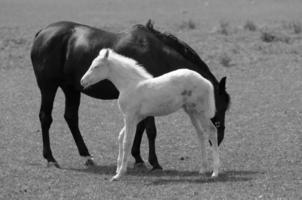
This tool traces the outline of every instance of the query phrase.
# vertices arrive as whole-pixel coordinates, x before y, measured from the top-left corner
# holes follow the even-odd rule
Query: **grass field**
[[[172,199],[302,199],[302,31],[302,2],[298,0],[283,1],[279,0],[248,0],[210,1],[194,0],[186,1],[176,0],[158,1],[121,0],[113,1],[82,0],[73,1],[69,0],[37,1],[0,0],[0,199]],[[232,97],[232,106],[227,114],[226,133],[225,139],[220,148],[221,162],[220,176],[216,179],[211,179],[208,175],[199,175],[199,150],[188,118],[181,112],[157,119],[158,136],[156,144],[160,164],[164,167],[164,171],[151,173],[145,170],[130,169],[126,177],[120,182],[108,182],[115,170],[117,154],[117,136],[122,124],[122,117],[117,107],[116,101],[99,101],[83,95],[80,110],[80,128],[90,151],[95,157],[98,167],[86,168],[78,153],[70,132],[63,118],[64,100],[61,90],[57,94],[53,114],[54,121],[51,128],[51,144],[54,155],[63,169],[47,168],[42,155],[42,142],[38,114],[40,97],[30,61],[29,54],[34,34],[41,28],[52,22],[62,20],[71,20],[115,31],[120,31],[135,23],[145,23],[150,17],[155,21],[155,27],[163,31],[171,32],[194,48],[208,65],[217,77],[228,76],[227,89]],[[143,157],[147,160],[147,141],[144,135],[142,147]]]

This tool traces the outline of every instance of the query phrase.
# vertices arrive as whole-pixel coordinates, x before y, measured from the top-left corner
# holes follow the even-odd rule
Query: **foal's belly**
[[[140,111],[141,115],[146,116],[161,116],[170,114],[178,110],[183,106],[183,102],[182,99],[175,98],[163,99],[153,99],[155,98],[144,101],[143,103],[142,103]]]

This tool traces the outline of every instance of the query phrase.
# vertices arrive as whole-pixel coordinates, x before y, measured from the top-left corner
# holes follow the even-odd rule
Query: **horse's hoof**
[[[151,173],[162,172],[163,170],[164,169],[160,166],[156,166],[154,167],[150,170],[148,171]]]
[[[135,163],[133,167],[135,169],[146,169],[147,167],[144,162],[139,162],[141,163]]]
[[[94,162],[93,158],[88,158],[86,162],[85,163],[85,164],[87,167],[91,167],[96,166],[95,162]]]
[[[60,165],[56,162],[47,162],[47,167],[49,168],[55,166],[53,167],[60,168]]]
[[[153,171],[162,171],[164,169],[159,165],[155,165],[157,166],[152,166],[154,167],[150,170]]]

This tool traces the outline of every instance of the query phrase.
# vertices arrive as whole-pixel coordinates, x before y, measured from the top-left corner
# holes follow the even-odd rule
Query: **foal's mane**
[[[132,69],[132,71],[138,75],[148,79],[151,78],[153,78],[153,76],[145,70],[146,69],[135,60],[131,58],[127,57],[117,53],[111,49],[109,49],[110,53],[110,57],[111,57],[115,60],[117,60],[121,63],[123,67],[126,67]]]
[[[172,34],[170,33],[161,32],[155,29],[154,28],[152,20],[149,19],[145,26],[149,32],[150,32],[154,35],[165,44],[173,49],[183,56],[183,57],[191,62],[196,65],[206,67],[209,71],[209,69],[206,64],[202,61],[198,54],[186,43],[183,41],[182,41]]]

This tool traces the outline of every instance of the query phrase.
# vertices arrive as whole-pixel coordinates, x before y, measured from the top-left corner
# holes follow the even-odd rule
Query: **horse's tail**
[[[208,98],[207,96],[208,103],[207,101],[208,108],[207,117],[212,118],[215,116],[216,110],[215,102],[214,89],[213,85],[209,80],[208,82]]]

